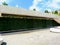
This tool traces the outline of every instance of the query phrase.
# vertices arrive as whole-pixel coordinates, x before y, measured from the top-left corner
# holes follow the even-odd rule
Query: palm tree
[[[4,2],[1,4],[7,6],[9,5],[5,2]]]

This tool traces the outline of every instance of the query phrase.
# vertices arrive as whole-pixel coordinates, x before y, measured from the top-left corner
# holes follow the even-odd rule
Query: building
[[[60,24],[60,16],[59,16],[52,14],[44,13],[36,11],[32,11],[20,8],[15,7],[3,6],[0,5],[0,25],[1,23],[0,27],[1,25],[0,30],[5,30],[3,29],[8,30],[21,29],[32,29],[46,27],[44,28],[52,26],[59,25]],[[57,22],[54,22],[55,21]],[[43,23],[43,24],[42,25],[42,23]],[[53,24],[54,23],[56,24]],[[58,24],[58,23],[59,23],[59,24]]]

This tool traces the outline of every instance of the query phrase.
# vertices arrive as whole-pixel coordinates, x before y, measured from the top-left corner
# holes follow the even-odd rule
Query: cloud
[[[60,2],[60,0],[51,0],[54,2]]]
[[[0,0],[0,3],[7,2],[10,0]]]
[[[17,5],[16,3],[16,7],[19,7],[18,3]]]
[[[48,7],[55,8],[60,8],[60,5],[57,3],[60,3],[60,0],[53,0],[49,3],[46,3]]]
[[[29,9],[31,10],[36,9],[38,12],[40,10],[38,6],[37,6],[39,2],[43,1],[41,0],[33,0],[33,4],[31,5]]]
[[[31,6],[29,9],[31,10],[36,9],[36,11],[40,11],[40,8],[36,6]]]
[[[6,2],[6,0],[0,0],[0,4],[3,4],[1,3]]]
[[[35,6],[40,2],[43,0],[34,0],[33,2],[33,6]]]
[[[40,10],[45,10],[46,9],[51,11],[52,10],[60,9],[60,4],[57,3],[60,3],[60,0],[33,0],[33,4],[28,8],[31,10],[34,8],[37,8],[35,9],[42,11]]]
[[[53,11],[49,8],[44,9],[47,10],[50,12]]]
[[[8,0],[0,0],[1,3],[6,1]]]
[[[13,0],[0,0],[0,4],[4,3],[3,2],[9,3]]]

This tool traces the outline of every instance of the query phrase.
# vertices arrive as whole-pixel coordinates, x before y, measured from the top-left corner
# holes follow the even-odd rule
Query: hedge
[[[44,20],[38,19],[30,19],[22,18],[24,19],[18,18],[9,18],[4,17],[0,18],[0,31],[7,31],[11,30],[15,30],[19,29],[17,30],[22,29],[37,29],[46,28],[54,26],[56,26],[60,25],[60,24],[57,23],[53,20],[46,20],[42,19]]]

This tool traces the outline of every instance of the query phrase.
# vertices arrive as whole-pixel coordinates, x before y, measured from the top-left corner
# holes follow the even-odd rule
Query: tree
[[[58,14],[58,12],[59,11],[55,10],[54,14]]]
[[[36,11],[35,7],[33,10],[34,11]]]
[[[49,13],[48,10],[45,10],[45,13]]]
[[[1,4],[7,6],[9,5],[5,2],[4,2]]]

